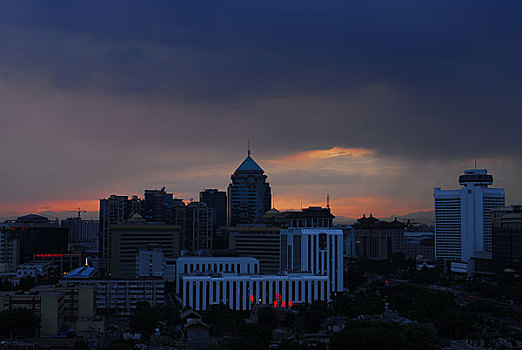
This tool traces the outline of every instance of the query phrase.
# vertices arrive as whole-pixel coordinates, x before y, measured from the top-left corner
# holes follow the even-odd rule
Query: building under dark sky
[[[227,194],[228,200],[228,226],[232,227],[241,224],[248,224],[261,223],[264,214],[271,209],[271,189],[263,170],[254,160],[250,155],[250,149],[246,158],[231,176],[232,183],[229,185]]]

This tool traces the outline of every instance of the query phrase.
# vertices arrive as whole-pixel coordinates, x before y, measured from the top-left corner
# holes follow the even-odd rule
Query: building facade
[[[456,190],[442,190],[438,188],[434,188],[435,216],[435,258],[467,264],[469,273],[474,272],[474,263],[475,259],[486,257],[492,253],[492,230],[491,209],[497,207],[504,206],[505,202],[504,189],[487,187],[493,183],[493,177],[487,173],[486,169],[465,170],[463,175],[459,176],[459,183],[463,188]]]
[[[61,227],[68,228],[68,239],[70,243],[76,243],[85,246],[93,248],[97,247],[99,240],[99,231],[100,233],[99,222],[96,220],[83,220],[79,217],[74,218],[70,218],[61,221]]]
[[[156,244],[152,244],[146,247],[141,247],[136,257],[136,278],[147,278],[151,277],[164,278],[166,267],[166,263],[165,256],[162,249],[160,245]]]
[[[177,259],[176,264],[176,274],[175,278],[176,284],[176,290],[179,295],[182,292],[180,288],[182,275],[207,274],[221,274],[226,273],[249,274],[259,274],[259,261],[252,257],[211,257],[189,256],[182,256]]]
[[[184,234],[183,237],[183,249],[193,252],[200,250],[208,250],[212,248],[214,227],[213,224],[213,214],[212,209],[206,203],[200,202],[191,202],[186,206]]]
[[[225,191],[220,191],[216,189],[206,189],[200,192],[200,202],[205,203],[212,208],[213,212],[213,219],[216,228],[222,227],[226,227],[227,223],[227,195]]]
[[[325,228],[289,228],[281,230],[281,270],[295,273],[308,272],[318,276],[327,276],[328,282],[327,289],[328,300],[330,297],[330,293],[341,292],[344,290],[343,277],[343,232],[341,229]]]
[[[271,207],[271,189],[263,170],[254,160],[250,155],[250,149],[246,158],[230,177],[232,181],[227,190],[228,208],[228,226],[233,227],[242,224],[252,224],[261,223],[263,216]]]
[[[272,273],[278,273],[280,270],[280,235],[281,227],[272,227],[259,224],[261,225],[248,225],[236,227],[229,227],[229,248],[233,250],[243,257],[254,257],[260,261],[260,271],[265,274]]]
[[[100,267],[101,267],[103,273],[108,273],[108,263],[111,258],[111,249],[110,245],[111,241],[111,226],[121,223],[125,221],[134,214],[142,214],[143,210],[143,201],[135,195],[130,198],[126,196],[111,195],[109,198],[104,199],[100,199],[99,223],[100,235],[100,240],[99,247],[101,255]]]
[[[248,275],[232,274],[210,275],[181,275],[181,292],[184,307],[190,307],[196,310],[207,310],[210,305],[217,304],[226,304],[233,310],[251,310],[254,305],[271,305],[275,307],[288,308],[300,303],[311,303],[317,300],[327,300],[329,292],[328,283],[328,277],[323,275],[314,275],[310,273],[290,273],[278,275]]]
[[[302,211],[289,211],[285,212],[286,223],[286,227],[305,227],[309,228],[314,227],[331,227],[333,220],[335,217],[331,212],[329,207],[324,208],[320,207],[311,207],[300,210]]]
[[[522,271],[522,205],[510,205],[512,206],[501,207],[492,209],[492,241],[493,245],[492,249],[492,253],[494,268],[496,272],[502,272],[506,269],[512,269],[519,273]]]
[[[32,260],[34,254],[51,253],[67,253],[68,249],[68,232],[67,228],[61,228],[58,221],[52,221],[45,217],[37,215],[31,214],[18,218],[10,224],[10,229],[3,229],[3,236],[5,241],[8,245],[7,255],[12,257],[12,261],[18,254],[18,263],[24,263]],[[17,248],[17,252],[12,250]]]
[[[362,218],[357,219],[357,222],[353,225],[355,240],[355,252],[358,257],[379,260],[385,260],[391,258],[392,253],[404,253],[404,233],[406,228],[405,224],[397,220],[390,222],[380,221],[371,214],[368,218],[364,214]]]
[[[139,303],[147,302],[152,306],[165,303],[165,284],[162,278],[125,279],[97,279],[97,269],[85,266],[72,271],[60,280],[60,286],[67,288],[85,286],[91,286],[95,288],[95,308],[97,313],[115,313],[119,315],[130,315]]]
[[[108,271],[111,277],[116,278],[134,278],[136,274],[136,257],[140,250],[147,247],[152,244],[156,244],[160,246],[165,258],[176,258],[179,254],[179,239],[181,228],[175,225],[167,225],[159,223],[147,222],[140,214],[134,214],[128,221],[118,224],[110,226],[111,236],[109,254],[110,258],[108,262]]]

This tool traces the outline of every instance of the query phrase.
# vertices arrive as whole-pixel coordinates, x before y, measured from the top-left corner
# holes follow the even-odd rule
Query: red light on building
[[[291,307],[293,306],[293,302],[291,301],[288,302],[288,307],[292,308]]]
[[[254,300],[254,299],[253,295],[250,295],[250,302],[253,302]]]
[[[285,306],[285,302],[283,299],[281,303],[281,308],[284,308]]]
[[[273,307],[276,308],[277,308],[277,301],[274,301],[273,303]]]

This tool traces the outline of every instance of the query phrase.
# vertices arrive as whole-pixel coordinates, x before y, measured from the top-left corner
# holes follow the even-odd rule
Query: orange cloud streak
[[[310,161],[317,160],[330,159],[340,157],[350,157],[357,158],[368,155],[372,155],[375,153],[370,150],[362,148],[345,148],[336,146],[329,149],[312,150],[293,154],[283,157],[270,160],[266,162],[276,163],[276,164],[289,162],[290,161]]]

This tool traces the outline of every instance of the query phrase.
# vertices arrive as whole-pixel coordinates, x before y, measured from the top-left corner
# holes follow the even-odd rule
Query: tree
[[[272,329],[276,328],[278,321],[278,316],[275,310],[271,307],[261,307],[263,308],[259,308],[257,315],[258,321],[259,326],[264,326],[269,328]]]
[[[147,302],[138,304],[134,314],[130,321],[129,328],[133,331],[141,334],[147,338],[151,336],[156,328],[159,326],[160,322],[164,323],[167,327],[171,327],[180,323],[180,316],[178,310],[166,305],[158,305],[151,307]]]
[[[40,319],[32,311],[23,309],[13,309],[11,310],[5,310],[0,313],[0,335],[4,337],[10,337],[11,335],[17,337],[32,337],[36,335],[39,329],[40,323]]]
[[[434,350],[438,348],[436,339],[432,331],[429,327],[424,324],[417,324],[408,326],[402,328],[399,335],[402,344],[401,346],[401,350],[415,350],[419,349],[428,350]]]
[[[218,336],[222,336],[226,333],[232,334],[234,331],[243,321],[240,314],[230,309],[228,305],[222,304],[215,305],[211,305],[209,309],[205,314],[203,318],[204,322],[212,326],[211,331]]]
[[[343,350],[347,349],[360,350],[399,350],[401,347],[401,341],[399,337],[399,327],[394,324],[384,323],[375,323],[354,321],[347,324],[346,328],[339,332],[332,335],[330,342],[330,350]]]

